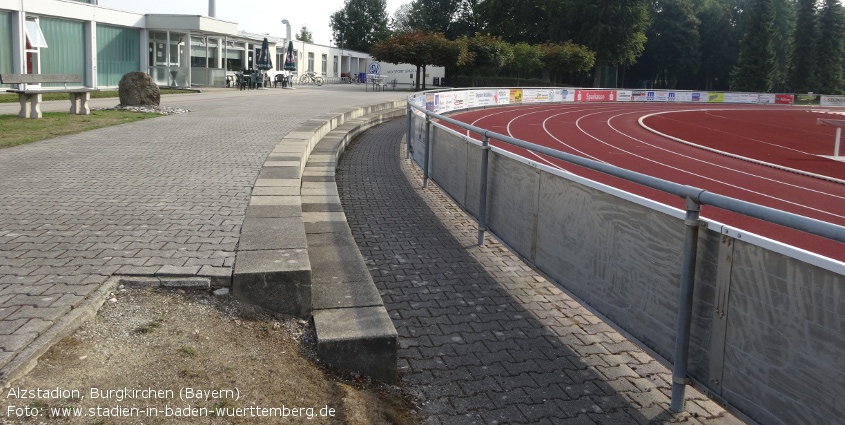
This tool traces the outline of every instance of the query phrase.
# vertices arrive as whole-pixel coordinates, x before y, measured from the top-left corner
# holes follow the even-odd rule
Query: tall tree
[[[789,83],[793,92],[802,93],[816,90],[816,45],[817,33],[816,0],[797,0],[796,19],[789,70]]]
[[[344,39],[346,46],[350,49],[365,52],[369,52],[371,46],[376,42],[384,39],[389,36],[388,19],[386,8],[386,0],[345,0],[344,7],[330,15],[330,25],[334,39]]]
[[[419,24],[416,13],[415,14],[413,3],[407,3],[398,7],[394,13],[390,21],[390,29],[395,33],[405,33],[412,32],[419,29],[421,25]]]
[[[690,89],[694,84],[695,76],[698,70],[701,58],[701,50],[699,30],[699,20],[695,15],[692,0],[662,0],[653,2],[651,13],[652,24],[647,34],[646,50],[656,66],[656,74],[651,80],[658,82],[657,87],[676,89],[680,83]]]
[[[819,12],[819,36],[817,46],[817,64],[818,92],[828,94],[838,94],[842,92],[843,80],[843,54],[845,50],[843,46],[843,37],[845,37],[845,24],[843,20],[842,7],[838,0],[825,0]]]
[[[552,29],[552,41],[565,41],[570,39],[576,43],[584,45],[596,54],[594,85],[598,86],[601,79],[601,74],[605,65],[633,65],[643,51],[646,40],[645,32],[649,25],[648,4],[647,0],[571,0],[567,2],[559,2],[561,9],[557,11],[564,18],[564,22],[554,25]]]
[[[486,0],[479,5],[479,14],[481,19],[485,24],[486,32],[499,37],[511,43],[525,42],[531,44],[536,44],[548,41],[549,37],[548,7],[549,3],[547,0],[523,0],[519,1],[507,0]]]
[[[775,58],[775,64],[773,76],[774,91],[788,91],[787,86],[790,55],[792,51],[791,46],[795,25],[796,15],[795,0],[774,0],[773,4],[775,16],[774,19],[774,31],[773,46]]]
[[[530,45],[527,43],[521,42],[513,45],[513,59],[509,66],[512,69],[516,72],[518,86],[520,84],[520,80],[524,75],[525,73],[529,73],[538,69],[542,66],[540,48],[536,45]]]
[[[313,43],[313,36],[311,32],[306,26],[307,25],[303,25],[300,30],[295,36],[296,40],[304,41],[305,42],[309,43]]]
[[[727,90],[731,71],[736,61],[738,41],[734,11],[730,4],[723,0],[704,0],[700,6],[697,15],[700,22],[699,31],[701,46],[701,63],[699,74],[700,87],[709,90]]]
[[[459,55],[458,65],[466,69],[470,70],[472,77],[472,84],[475,85],[476,77],[478,71],[491,71],[496,72],[513,60],[513,49],[511,45],[497,37],[486,35],[476,34],[472,37],[462,37],[457,40],[458,46],[461,51]]]
[[[754,0],[749,11],[746,32],[740,44],[740,49],[738,61],[731,75],[731,89],[736,91],[769,92],[772,88],[772,79],[774,71],[773,28],[774,12],[772,0]]]

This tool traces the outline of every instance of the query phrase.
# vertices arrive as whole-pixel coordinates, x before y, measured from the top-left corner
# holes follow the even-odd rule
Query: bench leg
[[[88,101],[90,100],[90,93],[86,92],[82,93],[70,93],[71,106],[70,109],[70,114],[86,115],[90,115],[90,109],[88,105]]]
[[[28,118],[38,119],[42,118],[41,104],[42,98],[42,94],[40,93],[30,95],[31,109],[30,117]]]
[[[19,93],[19,101],[20,105],[19,118],[30,118],[30,109],[31,103],[28,95],[23,93]]]

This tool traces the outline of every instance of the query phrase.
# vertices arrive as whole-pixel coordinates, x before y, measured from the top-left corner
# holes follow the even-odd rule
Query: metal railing
[[[407,157],[412,156],[412,115],[417,111],[425,116],[423,170],[423,187],[427,187],[431,166],[431,127],[435,119],[481,135],[482,155],[480,173],[480,192],[478,227],[478,244],[482,246],[486,227],[487,193],[487,179],[490,145],[489,141],[493,139],[531,151],[680,197],[685,199],[685,231],[680,283],[679,307],[676,331],[672,385],[671,411],[679,412],[683,409],[687,376],[694,282],[698,241],[699,215],[702,205],[708,205],[836,241],[845,243],[845,227],[724,196],[701,189],[664,180],[552,149],[478,127],[432,112],[414,104],[409,99],[407,110]]]

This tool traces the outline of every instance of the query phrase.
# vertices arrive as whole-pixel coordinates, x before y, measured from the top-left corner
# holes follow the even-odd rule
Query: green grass
[[[76,115],[65,112],[44,112],[42,119],[23,119],[15,115],[0,115],[0,142],[0,149],[34,142],[60,136],[78,133],[95,129],[162,116],[158,114],[116,110],[97,110],[88,115]]]
[[[89,96],[93,99],[102,98],[115,98],[119,97],[117,90],[108,90],[104,91],[91,92]],[[47,93],[42,95],[42,101],[61,100],[69,100],[69,94],[65,93]],[[19,102],[17,93],[0,93],[0,103],[15,103]],[[195,92],[185,90],[161,89],[160,92],[162,95],[167,94],[191,94]]]

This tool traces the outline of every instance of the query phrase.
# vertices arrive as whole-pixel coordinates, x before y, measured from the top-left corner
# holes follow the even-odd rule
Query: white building
[[[85,87],[114,88],[125,73],[135,71],[147,71],[159,85],[183,88],[195,86],[226,86],[228,76],[239,70],[252,68],[264,38],[268,39],[276,72],[282,72],[287,42],[284,37],[238,31],[237,24],[207,16],[187,15],[140,14],[104,8],[96,4],[97,0],[0,0],[0,73],[82,74]],[[294,40],[297,67],[294,76],[311,70],[323,75],[331,82],[345,73],[352,75],[366,73],[371,61],[368,54],[335,47],[301,42]]]

